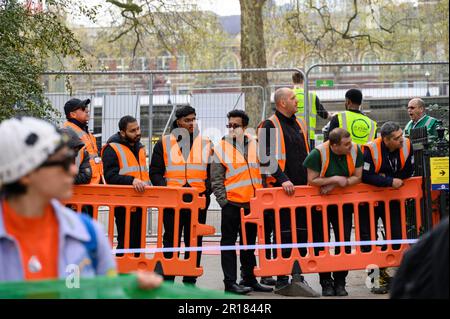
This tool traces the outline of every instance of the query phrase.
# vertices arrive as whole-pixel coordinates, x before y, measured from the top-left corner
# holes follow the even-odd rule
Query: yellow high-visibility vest
[[[309,101],[311,106],[311,110],[309,116],[309,127],[310,133],[309,135],[311,140],[314,140],[315,138],[316,119],[317,115],[316,100],[316,93],[314,92],[310,92],[309,95]],[[298,103],[297,106],[297,110],[296,117],[300,119],[304,120],[304,89],[300,88],[296,88],[295,87],[294,92],[297,98]]]
[[[353,142],[362,145],[366,144],[376,138],[377,123],[365,115],[360,113],[354,112],[346,111],[338,114],[339,126],[341,128],[343,128],[349,132],[351,136]]]

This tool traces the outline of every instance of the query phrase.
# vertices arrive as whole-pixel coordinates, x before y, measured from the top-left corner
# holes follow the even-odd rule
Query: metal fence
[[[175,109],[181,105],[190,105],[196,108],[200,130],[216,144],[226,132],[226,113],[233,109],[246,109],[245,96],[248,94],[259,97],[262,104],[260,114],[249,114],[260,121],[273,113],[275,108],[273,98],[275,90],[280,87],[292,87],[291,76],[293,72],[303,73],[305,80],[305,91],[315,91],[328,112],[344,111],[344,98],[346,90],[353,88],[361,89],[364,96],[363,109],[372,118],[381,124],[388,120],[395,120],[403,127],[409,119],[405,107],[411,97],[421,97],[429,104],[448,105],[449,83],[448,61],[427,62],[336,63],[312,65],[306,72],[297,68],[243,69],[220,70],[144,71],[104,72],[100,71],[86,72],[75,71],[59,72],[47,72],[43,74],[48,97],[52,104],[63,116],[54,120],[61,123],[65,120],[63,109],[64,104],[70,97],[91,98],[91,117],[89,127],[97,138],[99,149],[118,128],[118,120],[125,115],[133,115],[140,123],[144,143],[151,155],[153,145],[161,135],[169,132]],[[267,87],[255,86],[241,86],[238,75],[246,72],[267,72],[269,83]],[[213,197],[206,222],[216,227],[218,236],[220,229],[220,208]],[[157,212],[149,211],[149,219],[148,232],[150,236],[156,234],[154,227]],[[316,132],[320,134],[320,129],[326,124],[326,120],[318,118]],[[65,76],[70,78],[70,91],[65,85]],[[305,94],[305,105],[309,105],[309,95]],[[309,108],[305,107],[305,116],[310,112]]]
[[[352,88],[359,88],[363,93],[363,98],[362,110],[381,125],[388,120],[394,120],[404,127],[409,120],[406,108],[408,101],[414,97],[421,97],[429,105],[438,103],[448,106],[449,88],[449,61],[418,61],[416,62],[385,62],[363,63],[337,63],[315,64],[307,69],[305,80],[305,92],[312,91],[316,92],[321,101],[333,112],[344,111],[345,92]],[[317,133],[326,122],[319,119],[317,126]],[[305,93],[305,105],[309,105],[309,96]],[[305,108],[305,113],[309,113],[309,108]],[[308,116],[304,117],[309,120]]]

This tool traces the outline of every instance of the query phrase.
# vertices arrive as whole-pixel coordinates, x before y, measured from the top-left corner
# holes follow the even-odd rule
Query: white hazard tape
[[[112,254],[123,253],[147,253],[170,252],[206,251],[210,251],[241,250],[263,249],[288,248],[309,248],[324,247],[347,246],[358,246],[381,245],[410,244],[416,243],[419,239],[404,239],[400,240],[389,240],[367,241],[337,242],[306,243],[277,244],[261,245],[240,245],[218,246],[190,247],[174,247],[156,248],[122,249],[113,249]]]

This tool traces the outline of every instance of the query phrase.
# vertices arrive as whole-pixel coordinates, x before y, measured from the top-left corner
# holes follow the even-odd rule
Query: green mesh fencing
[[[125,275],[127,276],[109,277],[97,277],[90,279],[80,279],[78,288],[76,282],[71,281],[67,283],[63,280],[25,281],[0,283],[0,299],[204,299],[243,298],[240,296],[229,294],[220,291],[210,290],[176,284],[163,283],[160,287],[149,290],[145,290],[138,288],[137,279],[135,275]]]

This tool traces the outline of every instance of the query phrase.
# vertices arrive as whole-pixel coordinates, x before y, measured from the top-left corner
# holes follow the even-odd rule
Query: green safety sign
[[[316,87],[333,87],[334,85],[334,81],[332,80],[316,80]]]

